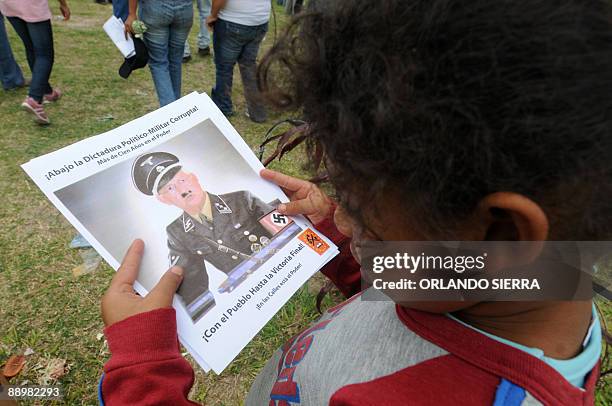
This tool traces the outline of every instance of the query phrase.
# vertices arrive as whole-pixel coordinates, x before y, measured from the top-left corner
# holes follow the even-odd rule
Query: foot
[[[192,56],[190,55],[186,55],[188,56],[183,56],[182,61],[182,63],[186,63],[190,61],[192,58]]]
[[[43,96],[43,104],[46,104],[57,101],[61,98],[62,94],[60,90],[56,88],[54,88],[51,93],[47,94]]]
[[[251,115],[249,111],[247,109],[245,112],[246,117],[247,117],[252,121],[256,123],[264,123],[266,120],[266,116],[258,117]]]
[[[22,83],[15,85],[9,88],[4,88],[5,91],[12,91],[27,87],[29,87],[31,80],[28,78],[26,78]]]
[[[35,121],[42,125],[47,125],[51,123],[45,112],[42,103],[38,103],[37,101],[32,98],[28,96],[21,105],[23,109],[33,115]]]
[[[199,48],[198,51],[198,55],[203,57],[211,55],[210,48],[211,47],[207,47],[203,48]]]

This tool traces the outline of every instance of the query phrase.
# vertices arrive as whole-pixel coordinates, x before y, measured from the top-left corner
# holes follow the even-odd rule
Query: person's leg
[[[34,53],[34,49],[31,38],[30,38],[27,26],[27,22],[17,17],[7,17],[8,20],[13,27],[13,28],[20,38],[24,46],[29,67],[31,72],[33,72],[35,58]]]
[[[34,55],[34,67],[32,73],[32,80],[29,93],[29,96],[41,104],[44,95],[51,94],[53,90],[49,82],[50,77],[54,61],[54,52],[52,28],[50,19],[42,22],[31,23],[27,23],[27,29],[33,45]]]
[[[9,21],[22,40],[25,47],[29,65],[32,72],[32,78],[28,96],[21,105],[25,110],[33,115],[34,119],[37,123],[45,125],[50,123],[45,111],[42,103],[44,94],[48,89],[48,79],[53,61],[52,35],[50,25],[50,20],[47,28],[41,23],[37,26],[31,27],[32,23],[28,23],[21,19],[16,17],[8,17]],[[51,42],[50,48],[48,42]]]
[[[163,0],[148,0],[140,3],[140,19],[147,25],[147,30],[144,34],[144,40],[146,44],[149,56],[148,63],[157,94],[160,105],[161,107],[175,100],[175,97],[171,79],[168,58],[168,42],[170,26],[172,19],[171,10],[164,4]]]
[[[181,97],[182,67],[182,62],[184,47],[190,30],[193,23],[193,4],[190,0],[189,2],[182,2],[174,5],[174,17],[169,31],[168,52],[168,56],[170,75],[175,100]]]
[[[191,50],[187,39],[184,44],[183,57],[183,61],[186,62],[185,59],[191,57]]]
[[[289,15],[293,15],[294,11],[294,8],[295,0],[285,0],[285,4],[284,2],[285,8],[285,14]]]
[[[293,10],[294,14],[300,13],[303,7],[303,0],[295,0],[294,5],[294,6]]]
[[[210,15],[211,9],[211,0],[197,0],[197,4],[198,8],[200,25],[199,26],[199,31],[197,39],[198,50],[209,51],[211,42],[210,33],[206,25],[206,18]]]
[[[0,80],[4,89],[8,90],[23,86],[25,82],[20,68],[16,61],[15,61],[5,28],[4,17],[0,13]]]
[[[233,70],[242,50],[243,43],[247,42],[243,38],[243,26],[220,19],[216,21],[213,34],[214,59],[216,70],[216,83],[211,93],[211,98],[223,113],[228,116],[233,114],[233,107],[231,98],[231,94],[233,78]]]
[[[239,66],[244,89],[244,93],[247,105],[248,114],[252,121],[258,122],[262,122],[266,120],[266,112],[261,95],[257,87],[256,74],[256,60],[261,43],[267,31],[268,23],[253,28],[253,33],[252,38],[248,43],[244,45],[242,52],[238,59]]]

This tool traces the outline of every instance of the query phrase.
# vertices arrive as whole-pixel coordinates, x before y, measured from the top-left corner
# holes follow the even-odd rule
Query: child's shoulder
[[[409,329],[398,317],[395,304],[389,301],[370,301],[362,297],[366,295],[357,295],[340,305],[328,310],[321,318],[310,327],[294,337],[281,347],[264,368],[251,388],[247,404],[266,404],[271,400],[294,399],[289,402],[301,402],[305,404],[326,404],[337,390],[347,385],[369,381],[447,354],[442,348],[422,338]]]

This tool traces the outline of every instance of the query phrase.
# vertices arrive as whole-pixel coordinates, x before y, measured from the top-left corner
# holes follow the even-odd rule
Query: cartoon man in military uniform
[[[209,279],[205,263],[207,261],[227,275],[237,266],[250,258],[269,242],[272,235],[258,220],[275,209],[247,191],[238,191],[220,195],[216,195],[204,190],[195,174],[184,171],[176,155],[164,152],[152,152],[139,156],[134,162],[132,168],[132,177],[135,187],[144,194],[156,197],[160,202],[182,209],[183,213],[167,227],[167,231],[170,265],[178,265],[184,269],[184,279],[178,291],[192,319],[196,321],[215,305],[215,300],[209,289]]]

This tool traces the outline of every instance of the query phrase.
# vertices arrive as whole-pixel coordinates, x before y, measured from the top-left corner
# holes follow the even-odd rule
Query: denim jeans
[[[29,96],[38,102],[42,102],[43,96],[52,92],[52,88],[49,82],[49,78],[51,73],[54,61],[54,53],[52,29],[50,20],[32,23],[23,20],[17,17],[7,17],[9,21],[21,39],[25,47],[28,64],[32,73],[32,77],[29,92]]]
[[[15,61],[5,28],[4,17],[0,13],[0,80],[4,89],[9,90],[18,87],[23,86],[24,80],[21,69]]]
[[[210,46],[211,41],[209,32],[206,25],[206,18],[210,15],[211,9],[211,0],[197,0],[197,4],[199,16],[199,30],[197,38],[197,43],[198,49],[204,49]],[[185,57],[191,55],[191,50],[188,41],[186,41],[185,44],[183,56]]]
[[[249,114],[254,121],[265,121],[266,113],[261,100],[256,81],[256,59],[260,45],[268,29],[268,23],[257,26],[247,26],[218,19],[215,24],[213,34],[214,58],[216,69],[216,83],[211,94],[211,98],[225,115],[233,115],[233,107],[231,97],[234,65],[238,62],[243,83],[245,97]]]
[[[147,30],[144,35],[144,39],[149,55],[149,66],[161,107],[170,103],[181,97],[181,68],[183,49],[193,22],[193,5],[191,0],[140,0],[140,19],[147,25]]]

